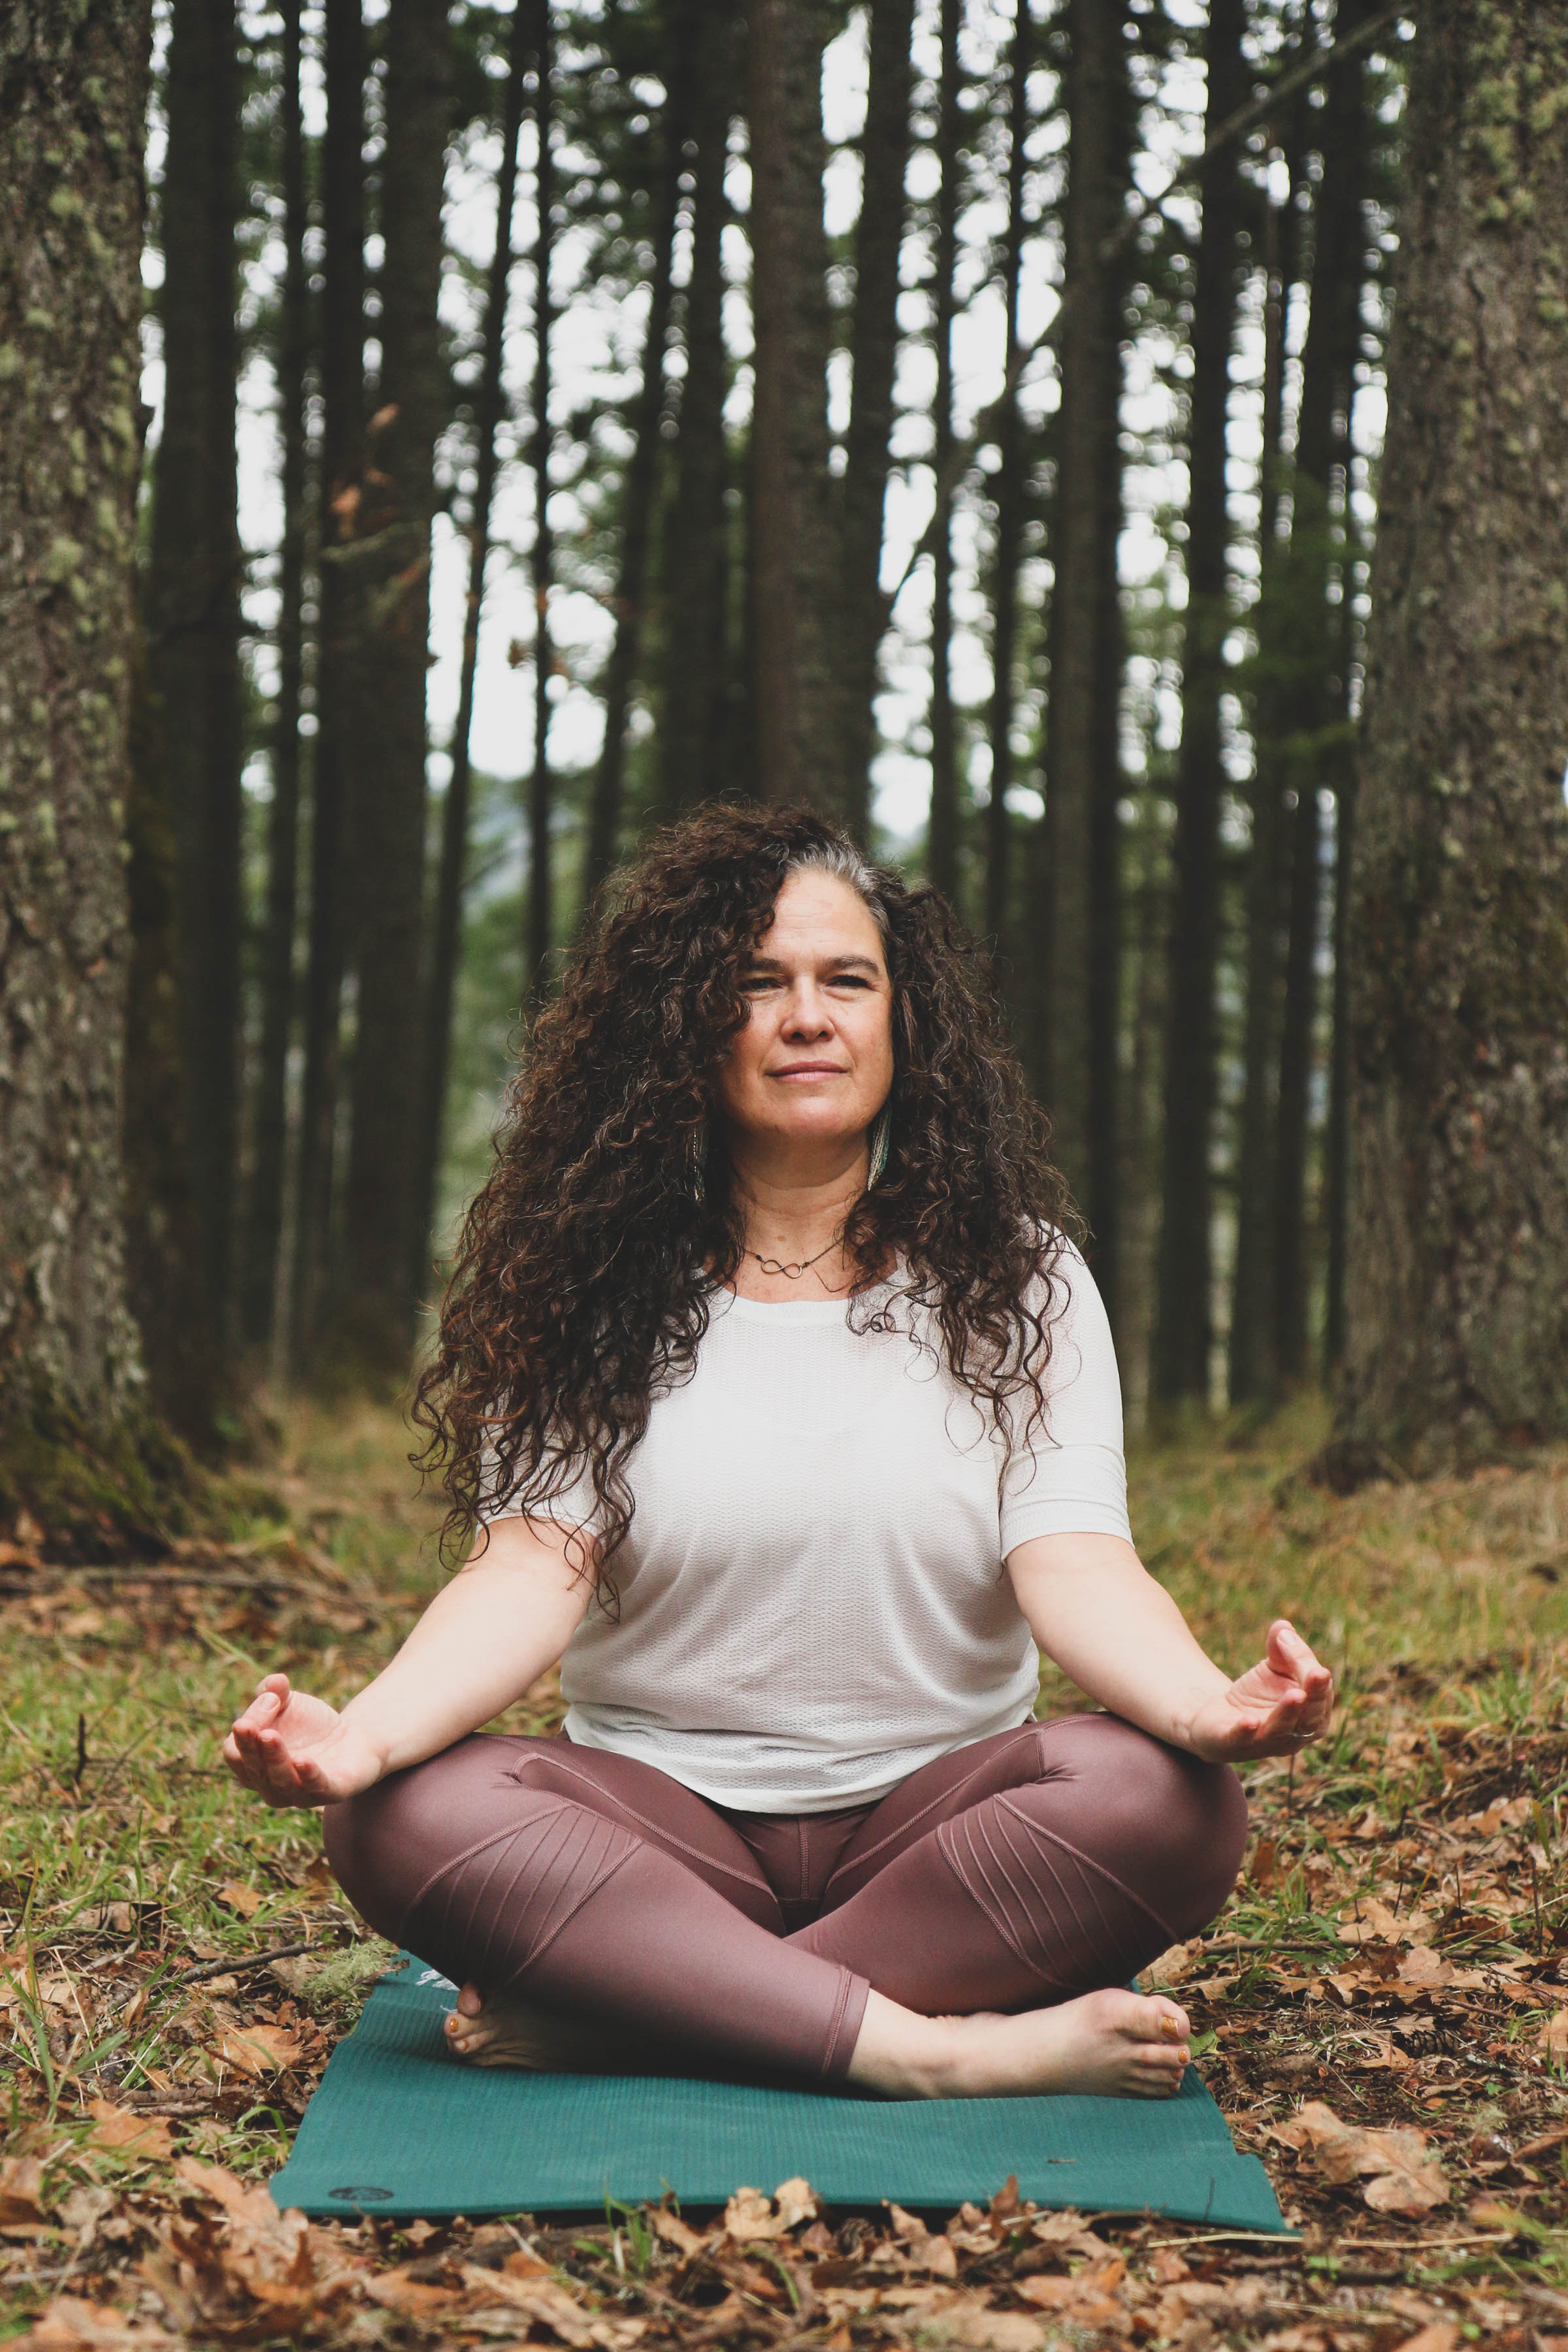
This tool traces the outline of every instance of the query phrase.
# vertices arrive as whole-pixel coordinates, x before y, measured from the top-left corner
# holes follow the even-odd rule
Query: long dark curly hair
[[[595,909],[552,1003],[540,1015],[509,1097],[489,1177],[468,1208],[431,1360],[419,1381],[413,1414],[427,1436],[417,1464],[449,1496],[442,1552],[462,1546],[485,1508],[542,1510],[587,1472],[596,1503],[599,1594],[614,1606],[608,1567],[634,1516],[628,1472],[655,1394],[689,1376],[716,1290],[734,1276],[745,1240],[716,1105],[717,1073],[747,1013],[742,982],[789,874],[816,867],[856,887],[880,929],[894,997],[891,1145],[885,1174],[851,1211],[842,1240],[862,1286],[898,1265],[900,1289],[930,1317],[935,1344],[1015,1447],[1042,1423],[1057,1261],[1072,1217],[1063,1181],[1048,1161],[1048,1125],[1027,1092],[974,949],[942,897],[868,865],[845,835],[805,809],[754,810],[725,804],[708,807],[664,830]]]

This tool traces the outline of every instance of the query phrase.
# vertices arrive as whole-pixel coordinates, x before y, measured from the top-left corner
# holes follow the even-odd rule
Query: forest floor
[[[739,2180],[727,2214],[613,2213],[600,2226],[307,2224],[278,2216],[262,2187],[386,1954],[336,1897],[311,1815],[265,1811],[222,1773],[216,1743],[262,1670],[282,1664],[328,1697],[343,1698],[386,1656],[436,1582],[433,1507],[416,1499],[394,1416],[288,1410],[277,1465],[236,1492],[228,1534],[129,1571],[57,1568],[26,1522],[0,1542],[0,2334],[47,2351],[304,2342],[423,2348],[473,2342],[603,2347],[953,2345],[1020,2352],[1058,2345],[1244,2346],[1268,2352],[1448,2352],[1479,2342],[1523,2352],[1568,2352],[1568,1451],[1471,1478],[1329,1496],[1299,1475],[1319,1433],[1310,1413],[1134,1457],[1134,1519],[1148,1556],[1222,1660],[1248,1664],[1275,1608],[1295,1614],[1341,1676],[1335,1733],[1298,1764],[1250,1769],[1254,1822],[1245,1878],[1214,1929],[1155,1966],[1193,2011],[1202,2067],[1241,2145],[1265,2160],[1297,2242],[1247,2239],[1169,2222],[1039,2214],[1008,2196],[923,2223],[891,2208],[847,2216]],[[558,1711],[544,1685],[508,1721],[542,1729]]]

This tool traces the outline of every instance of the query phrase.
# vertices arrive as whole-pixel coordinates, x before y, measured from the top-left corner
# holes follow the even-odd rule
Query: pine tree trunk
[[[287,1065],[293,1015],[302,688],[306,491],[305,376],[310,346],[305,247],[307,218],[302,111],[300,0],[282,0],[283,66],[280,94],[285,267],[277,358],[283,517],[279,562],[279,688],[272,737],[266,920],[262,947],[262,1028],[254,1107],[250,1190],[241,1276],[242,1330],[248,1343],[264,1347],[271,1336],[282,1234],[287,1131]]]
[[[830,332],[823,218],[822,56],[834,22],[827,0],[754,0],[749,17],[753,350],[750,608],[757,787],[763,800],[831,805],[840,754],[837,625],[839,586],[837,512],[829,472],[826,393]]]
[[[1304,88],[1290,110],[1284,138],[1288,197],[1265,212],[1265,302],[1259,524],[1258,665],[1251,714],[1256,751],[1250,797],[1251,835],[1246,891],[1247,943],[1243,1051],[1245,1076],[1237,1158],[1237,1233],[1226,1381],[1231,1401],[1273,1402],[1280,1392],[1276,1287],[1278,1083],[1283,985],[1283,941],[1289,847],[1283,792],[1284,715],[1280,698],[1281,635],[1291,627],[1279,526],[1289,466],[1281,447],[1287,315],[1299,265],[1300,214],[1296,200],[1302,178],[1308,112]]]
[[[1100,681],[1096,709],[1089,882],[1089,1068],[1086,1212],[1090,1233],[1089,1260],[1114,1330],[1120,1334],[1122,1304],[1121,1024],[1122,973],[1121,698],[1126,655],[1118,561],[1124,517],[1121,428],[1124,383],[1121,318],[1127,281],[1126,262],[1121,256],[1106,268],[1099,297],[1103,315],[1099,348],[1104,372],[1100,399],[1100,518],[1097,541],[1097,632]],[[1132,114],[1131,86],[1124,76],[1116,84],[1120,115],[1117,161],[1121,188],[1130,176]]]
[[[480,373],[474,401],[476,476],[468,532],[468,566],[458,704],[450,745],[450,773],[443,809],[441,845],[424,1020],[425,1057],[419,1135],[420,1166],[415,1231],[416,1293],[425,1280],[432,1233],[449,1066],[453,1005],[460,951],[471,781],[470,742],[476,688],[479,639],[498,466],[497,436],[505,409],[502,370],[518,160],[532,27],[527,0],[514,0],[502,113],[495,235],[480,337]]]
[[[168,142],[161,206],[165,277],[160,302],[165,357],[164,417],[156,461],[149,599],[151,673],[172,797],[177,846],[181,1016],[195,1206],[203,1275],[222,1349],[234,1343],[239,1083],[241,753],[237,442],[237,223],[239,205],[237,47],[233,0],[176,0],[172,12],[166,84]]]
[[[1283,827],[1276,766],[1259,724],[1250,797],[1251,833],[1247,877],[1247,937],[1243,1055],[1245,1076],[1237,1158],[1237,1223],[1228,1348],[1227,1387],[1232,1403],[1273,1396],[1279,1381],[1273,1314],[1274,1202],[1273,1138],[1279,1024],[1279,945]],[[1266,477],[1276,467],[1283,304],[1289,285],[1272,271],[1267,301],[1263,461]],[[1276,571],[1272,519],[1279,498],[1266,481],[1262,499],[1260,632]]]
[[[0,1407],[13,1432],[54,1399],[90,1418],[101,1437],[135,1411],[141,1380],[136,1334],[126,1307],[121,1122],[129,934],[123,849],[132,667],[144,106],[150,31],[147,7],[94,2],[69,11],[36,9],[14,16],[7,42],[5,104],[0,114],[0,507],[7,520],[7,593],[0,610],[0,1155],[5,1172],[5,1243],[0,1251]]]
[[[1347,1349],[1335,1465],[1344,1474],[1379,1461],[1424,1471],[1568,1433],[1568,837],[1563,783],[1568,682],[1568,411],[1562,399],[1565,321],[1560,261],[1568,236],[1568,19],[1550,0],[1434,0],[1418,19],[1407,116],[1408,148],[1388,367],[1390,406],[1380,489],[1351,921],[1352,1162]]]
[[[878,741],[875,717],[879,648],[887,625],[888,606],[879,580],[898,339],[900,264],[906,215],[905,184],[911,140],[910,108],[912,0],[868,0],[868,95],[864,135],[861,205],[855,246],[856,282],[852,340],[852,409],[847,438],[841,519],[841,689],[843,708],[840,800],[845,821],[858,841],[868,840],[870,819],[870,770]]]
[[[1104,429],[1108,309],[1103,300],[1103,247],[1116,226],[1119,208],[1117,156],[1125,67],[1120,12],[1095,0],[1069,0],[1067,19],[1070,54],[1068,171],[1064,213],[1064,306],[1071,323],[1059,352],[1061,394],[1056,423],[1056,490],[1052,516],[1053,593],[1049,629],[1050,684],[1046,747],[1046,816],[1029,837],[1029,932],[1021,942],[1029,993],[1026,1043],[1032,1077],[1052,1117],[1055,1156],[1078,1198],[1089,1193],[1094,850],[1102,697],[1106,686],[1100,539],[1108,509],[1103,473],[1112,446]]]
[[[180,1005],[177,858],[166,758],[148,679],[145,644],[139,630],[132,655],[125,831],[131,922],[121,1145],[124,1168],[126,1297],[140,1335],[148,1402],[158,1416],[205,1454],[218,1450],[217,1417],[230,1401],[226,1369],[219,1362],[196,1235]]]
[[[1353,751],[1342,774],[1337,793],[1332,938],[1331,1026],[1329,1115],[1324,1147],[1324,1313],[1322,1367],[1325,1384],[1331,1384],[1343,1361],[1346,1333],[1350,1191],[1349,1133],[1351,1082],[1349,923],[1358,782]]]
[[[706,0],[694,66],[689,166],[695,177],[691,205],[691,268],[684,299],[682,336],[687,368],[680,388],[673,496],[669,501],[662,553],[662,717],[658,742],[658,800],[668,814],[714,796],[724,782],[725,703],[729,675],[729,453],[723,414],[729,373],[722,332],[721,234],[727,216],[725,173],[729,128],[737,79],[737,25],[724,0]]]
[[[386,131],[382,179],[381,406],[373,423],[358,521],[355,666],[363,687],[351,828],[358,987],[351,1150],[345,1199],[345,1297],[338,1339],[344,1352],[372,1371],[402,1370],[412,1337],[415,1232],[418,1175],[420,961],[426,820],[426,698],[435,443],[446,415],[445,376],[437,322],[450,40],[445,0],[391,0],[384,25]]]
[[[1183,651],[1183,721],[1177,784],[1166,1025],[1161,1237],[1152,1385],[1155,1398],[1165,1404],[1207,1401],[1212,1332],[1212,1192],[1209,1160],[1216,1089],[1215,987],[1219,917],[1221,761],[1221,701],[1226,677],[1223,648],[1230,615],[1227,579],[1226,431],[1239,258],[1241,194],[1235,151],[1226,146],[1209,157],[1199,173],[1202,222],[1193,294],[1186,569],[1188,597]],[[1206,127],[1212,133],[1237,110],[1247,92],[1245,0],[1211,0],[1206,41]]]
[[[959,904],[960,796],[955,718],[951,673],[952,561],[952,494],[948,479],[952,450],[952,335],[963,121],[960,104],[961,71],[958,47],[963,0],[941,0],[942,67],[935,147],[940,183],[936,200],[933,339],[937,361],[932,457],[937,498],[931,635],[931,794],[927,864],[931,882],[955,907]]]
[[[1277,1135],[1276,1313],[1279,1372],[1285,1381],[1299,1381],[1308,1370],[1310,1265],[1308,1220],[1309,1159],[1324,876],[1320,793],[1336,787],[1350,758],[1342,610],[1329,603],[1331,572],[1342,558],[1343,530],[1331,512],[1335,477],[1343,467],[1363,274],[1362,211],[1364,188],[1364,58],[1359,54],[1329,74],[1320,138],[1324,164],[1315,208],[1311,291],[1291,483],[1292,509],[1286,608],[1293,642],[1285,719],[1291,751],[1285,771],[1296,802],[1289,827],[1289,905]],[[1342,38],[1372,13],[1373,0],[1342,0],[1335,32]]]
[[[321,551],[316,674],[317,730],[312,764],[310,927],[303,1018],[304,1059],[290,1309],[291,1349],[296,1368],[303,1370],[313,1354],[336,1284],[334,1204],[342,996],[349,898],[344,856],[349,772],[357,728],[353,651],[355,633],[353,583],[340,557],[355,537],[363,421],[364,196],[363,156],[365,51],[359,0],[328,0],[324,12],[326,121],[321,148],[321,203],[324,251],[321,321],[322,419],[317,536]]]
[[[549,760],[551,648],[549,604],[553,580],[553,540],[548,513],[552,432],[549,412],[551,393],[552,267],[553,244],[552,95],[553,47],[550,0],[538,0],[536,120],[535,361],[532,391],[532,451],[535,511],[531,564],[535,613],[533,761],[528,793],[529,857],[523,1001],[535,1003],[545,988],[552,933],[552,883],[550,831],[553,793]]]
[[[995,529],[992,557],[992,696],[989,721],[992,768],[985,825],[984,929],[998,956],[1005,954],[1010,877],[1008,791],[1011,782],[1018,573],[1022,540],[1026,455],[1016,391],[1019,349],[1018,309],[1024,234],[1023,207],[1028,121],[1027,88],[1030,67],[1029,0],[1016,0],[1009,58],[1007,223],[1003,252],[1002,289],[1005,322],[1005,389],[995,431],[1001,460],[994,480]]]
[[[622,488],[621,553],[615,604],[616,629],[605,677],[605,736],[593,788],[582,894],[584,913],[616,863],[625,785],[626,723],[643,638],[655,495],[659,475],[660,425],[666,401],[666,361],[673,299],[672,276],[696,46],[711,36],[701,0],[685,0],[672,14],[666,80],[667,99],[660,127],[660,165],[653,214],[654,266],[639,373],[639,389],[631,417],[633,448]]]

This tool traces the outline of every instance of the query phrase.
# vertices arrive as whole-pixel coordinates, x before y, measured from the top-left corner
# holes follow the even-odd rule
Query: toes
[[[1164,1996],[1135,1996],[1118,2018],[1119,2028],[1134,2040],[1157,2046],[1184,2042],[1189,2032],[1189,2023],[1184,2011]]]
[[[477,2018],[483,2008],[482,1996],[478,1987],[471,1982],[465,1982],[458,1997],[457,2012],[466,2019]]]

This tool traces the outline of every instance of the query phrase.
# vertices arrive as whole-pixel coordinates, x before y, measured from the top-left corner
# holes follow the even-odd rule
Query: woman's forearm
[[[466,1567],[436,1596],[392,1662],[343,1711],[343,1720],[374,1748],[388,1773],[424,1760],[502,1712],[560,1659],[586,1609],[592,1582],[576,1576],[564,1556],[565,1531],[529,1528],[520,1520],[497,1523],[487,1553]]]
[[[1131,1546],[1118,1538],[1090,1535],[1037,1538],[1017,1548],[1006,1562],[1021,1610],[1039,1646],[1081,1689],[1109,1710],[1174,1746],[1191,1747],[1191,1721],[1200,1707],[1228,1690],[1231,1679],[1203,1651],[1172,1597],[1144,1569]]]

